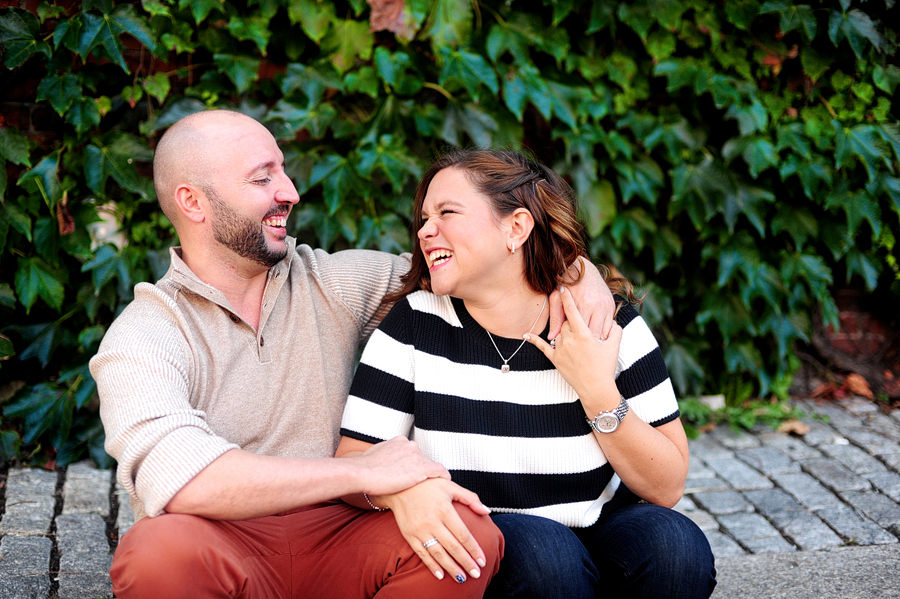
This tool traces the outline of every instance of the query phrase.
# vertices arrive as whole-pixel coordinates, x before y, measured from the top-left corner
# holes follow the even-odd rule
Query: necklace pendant
[[[504,373],[508,373],[510,370],[508,364],[504,363],[501,367],[501,372]]]

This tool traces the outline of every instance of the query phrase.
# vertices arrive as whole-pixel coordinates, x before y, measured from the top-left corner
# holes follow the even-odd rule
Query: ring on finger
[[[439,544],[439,540],[435,538],[431,538],[423,543],[423,548],[427,549],[435,545]]]

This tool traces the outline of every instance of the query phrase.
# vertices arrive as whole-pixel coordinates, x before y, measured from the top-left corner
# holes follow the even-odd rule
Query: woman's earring
[[[511,250],[510,249],[512,255],[514,255],[516,250],[515,244],[513,241],[512,245]]]

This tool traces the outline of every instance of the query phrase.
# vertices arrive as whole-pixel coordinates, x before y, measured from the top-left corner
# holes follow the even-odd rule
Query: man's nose
[[[299,194],[293,182],[286,173],[282,172],[279,177],[279,187],[276,192],[275,197],[276,201],[283,203],[288,203],[293,205],[299,202]]]

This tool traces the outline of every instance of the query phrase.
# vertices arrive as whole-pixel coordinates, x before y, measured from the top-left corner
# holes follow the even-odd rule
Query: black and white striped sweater
[[[526,513],[547,517],[574,528],[593,525],[607,501],[636,501],[609,465],[588,424],[575,392],[539,350],[527,342],[509,362],[511,372],[501,373],[502,361],[484,329],[470,316],[461,300],[420,291],[408,296],[392,309],[368,342],[354,379],[343,417],[341,434],[373,444],[400,435],[415,439],[425,454],[447,467],[456,483],[477,493],[483,503],[496,512]],[[659,346],[646,323],[630,305],[623,306],[616,318],[623,330],[616,373],[616,385],[629,404],[631,413],[656,427],[679,417],[678,406]],[[494,338],[504,357],[514,353],[522,339]]]

